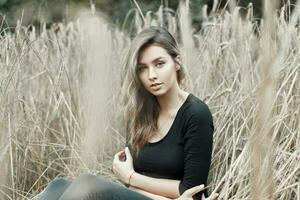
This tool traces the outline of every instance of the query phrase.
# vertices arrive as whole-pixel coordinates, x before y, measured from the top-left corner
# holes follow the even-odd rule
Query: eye
[[[138,72],[139,70],[140,72],[146,69],[148,67],[144,66],[139,66],[138,68]]]
[[[156,64],[156,66],[161,67],[165,64],[164,62],[160,62]]]

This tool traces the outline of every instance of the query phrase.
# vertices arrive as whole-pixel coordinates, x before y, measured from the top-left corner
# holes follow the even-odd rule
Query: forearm
[[[138,173],[134,173],[131,178],[130,184],[134,187],[139,188],[147,192],[161,196],[166,197],[168,197],[174,199],[179,197],[180,196],[179,189],[179,185],[180,181],[178,180],[165,179],[155,178],[143,175]]]
[[[154,200],[171,200],[171,199],[166,197],[151,193],[135,187],[130,186],[129,188],[134,191],[144,195]]]

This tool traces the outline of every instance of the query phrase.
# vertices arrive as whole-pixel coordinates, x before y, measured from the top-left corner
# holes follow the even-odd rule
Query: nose
[[[150,67],[148,76],[149,80],[153,80],[157,78],[157,74],[154,68]]]

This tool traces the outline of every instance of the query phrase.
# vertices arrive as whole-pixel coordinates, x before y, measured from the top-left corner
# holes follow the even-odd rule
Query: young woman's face
[[[177,73],[176,64],[172,58],[163,47],[153,45],[146,48],[140,53],[137,66],[138,68],[138,74],[141,81],[145,89],[155,96],[159,96],[167,93],[172,87],[176,86],[177,82]]]

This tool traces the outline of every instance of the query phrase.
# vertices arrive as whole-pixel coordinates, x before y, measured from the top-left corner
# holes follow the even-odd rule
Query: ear
[[[181,58],[178,54],[175,59],[176,63],[175,61],[176,69],[177,70],[181,69],[180,68],[180,65],[182,65]],[[179,63],[179,64],[178,65],[178,63]]]

